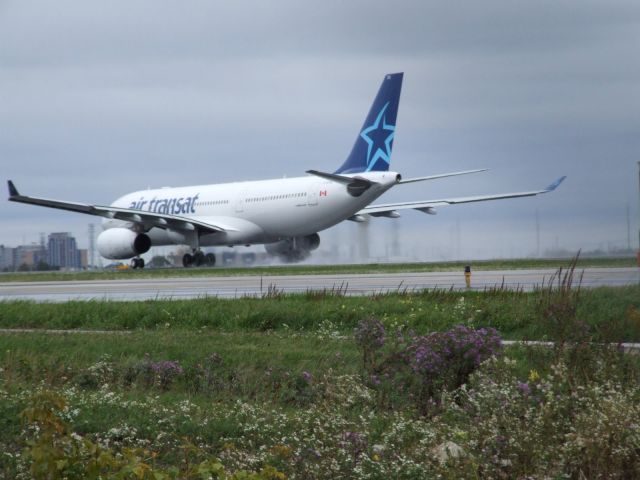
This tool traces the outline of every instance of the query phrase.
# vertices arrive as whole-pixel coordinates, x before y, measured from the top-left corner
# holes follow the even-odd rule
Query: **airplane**
[[[215,265],[214,253],[204,253],[200,247],[264,244],[267,252],[289,261],[299,261],[309,256],[320,244],[319,232],[346,220],[361,222],[371,217],[399,218],[399,211],[411,209],[434,215],[438,206],[532,196],[554,191],[566,177],[562,177],[543,189],[533,191],[385,204],[371,204],[389,189],[398,185],[482,172],[487,169],[469,170],[405,179],[399,173],[389,170],[402,82],[404,73],[394,73],[385,76],[349,155],[341,166],[332,173],[309,169],[304,177],[142,190],[124,195],[107,206],[54,200],[20,194],[12,181],[8,181],[9,201],[71,211],[103,217],[103,229],[96,241],[99,254],[108,259],[131,259],[131,268],[144,268],[144,261],[140,256],[154,246],[187,245],[192,251],[183,255],[183,266]]]

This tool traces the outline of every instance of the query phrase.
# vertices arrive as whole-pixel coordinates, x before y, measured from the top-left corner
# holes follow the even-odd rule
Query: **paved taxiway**
[[[182,299],[212,296],[227,298],[266,295],[269,290],[288,293],[297,293],[309,291],[340,290],[349,295],[364,295],[402,290],[441,289],[466,289],[463,272],[424,272],[418,273],[404,272],[399,273],[271,276],[246,276],[133,279],[98,281],[18,282],[0,283],[0,300],[29,300],[57,302],[98,299],[129,301],[161,298]],[[507,288],[529,290],[546,282],[555,272],[556,269],[477,271],[472,274],[472,289],[481,290],[503,285]],[[631,285],[640,283],[640,268],[588,268],[575,273],[577,278],[583,271],[582,286],[586,287]]]

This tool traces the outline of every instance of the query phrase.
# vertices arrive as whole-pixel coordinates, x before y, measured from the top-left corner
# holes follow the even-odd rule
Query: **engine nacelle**
[[[148,235],[141,233],[137,233],[125,228],[112,228],[101,232],[97,239],[97,248],[101,256],[110,259],[127,259],[147,252],[151,247],[151,240]]]
[[[277,255],[282,257],[288,261],[297,261],[302,260],[309,256],[309,252],[318,248],[320,243],[320,239],[319,234],[315,233],[306,236],[292,237],[273,243],[265,244],[265,248],[267,252],[273,255]]]
[[[312,251],[318,248],[320,244],[320,238],[318,234],[314,233],[300,238],[300,240],[304,246],[304,248],[310,251]]]

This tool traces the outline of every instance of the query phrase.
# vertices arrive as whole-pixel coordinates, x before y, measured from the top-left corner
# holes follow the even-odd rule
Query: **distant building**
[[[0,245],[0,270],[15,270],[14,257],[14,248],[8,247],[3,246],[5,245]]]
[[[82,268],[81,257],[80,252],[77,247],[76,240],[69,232],[59,232],[57,233],[51,233],[48,238],[48,258],[47,263],[52,267],[58,267],[64,269],[78,269]]]
[[[81,268],[85,269],[88,268],[89,264],[88,259],[88,250],[86,249],[79,249],[80,259],[80,264]]]
[[[38,263],[47,261],[46,250],[43,250],[42,246],[36,243],[29,245],[21,245],[13,249],[13,269],[16,270],[26,267],[31,270],[38,265]]]

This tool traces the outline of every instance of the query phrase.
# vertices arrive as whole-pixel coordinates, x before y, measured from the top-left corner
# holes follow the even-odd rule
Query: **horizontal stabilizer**
[[[348,193],[357,198],[373,185],[378,183],[358,176],[352,177],[331,173],[322,172],[314,170],[308,170],[306,173],[346,185]]]
[[[408,179],[403,179],[398,182],[399,184],[403,184],[424,181],[437,179],[449,177],[477,173],[486,171],[489,169],[474,169],[476,170],[471,170],[449,173],[441,174],[429,176],[412,178]]]
[[[328,173],[315,170],[307,170],[306,173],[322,178],[340,183],[347,185],[351,184],[355,181],[365,182],[370,185],[375,183],[360,177],[351,177],[332,173]]]

